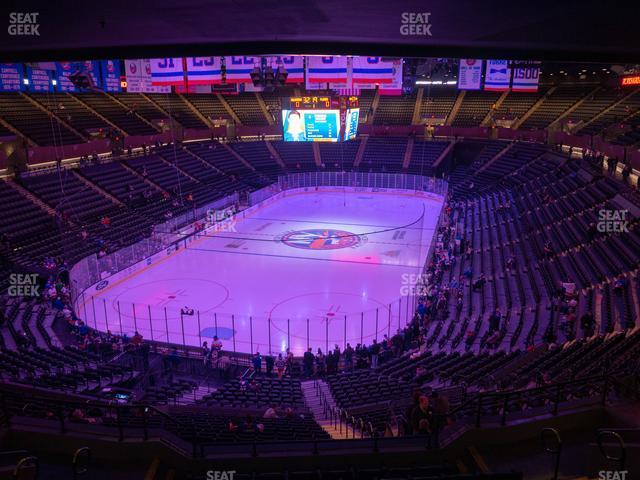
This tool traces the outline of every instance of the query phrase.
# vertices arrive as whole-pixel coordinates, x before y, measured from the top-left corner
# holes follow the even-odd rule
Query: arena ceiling
[[[234,54],[254,55],[271,53],[294,54],[359,54],[364,55],[453,57],[458,56],[494,57],[520,59],[640,62],[640,42],[636,33],[640,18],[640,9],[630,3],[612,2],[545,0],[530,1],[510,0],[349,0],[110,0],[101,2],[76,0],[12,1],[2,4],[4,27],[0,43],[0,61],[65,60],[107,58]],[[36,14],[25,21],[24,13]],[[38,27],[16,26],[30,24]]]

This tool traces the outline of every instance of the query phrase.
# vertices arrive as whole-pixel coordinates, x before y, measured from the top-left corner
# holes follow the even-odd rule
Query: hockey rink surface
[[[337,189],[323,192],[288,192],[276,200],[269,201],[225,226],[224,231],[210,232],[197,238],[173,254],[112,284],[84,302],[88,325],[118,333],[122,330],[130,335],[137,330],[147,339],[198,345],[218,334],[225,350],[244,352],[284,352],[289,345],[295,355],[301,355],[309,344],[314,350],[344,346],[345,340],[354,346],[362,341],[368,344],[388,333],[392,334],[410,318],[415,299],[406,296],[411,274],[418,275],[424,263],[443,202],[441,197],[431,194],[344,191]],[[185,309],[194,311],[193,315],[180,314]]]

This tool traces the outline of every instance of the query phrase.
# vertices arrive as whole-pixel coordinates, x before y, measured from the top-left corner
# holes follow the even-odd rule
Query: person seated
[[[433,409],[430,405],[429,397],[426,395],[421,395],[419,398],[419,404],[412,410],[410,421],[414,435],[429,435],[432,431],[431,429],[434,419]]]
[[[477,291],[481,290],[484,286],[486,282],[486,278],[484,274],[485,273],[481,273],[479,277],[473,284],[473,291]]]
[[[622,275],[621,275],[614,281],[613,290],[616,295],[622,295],[627,284],[626,278]]]
[[[277,408],[276,405],[270,405],[272,406],[268,407],[263,416],[263,418],[267,419],[278,418]]]

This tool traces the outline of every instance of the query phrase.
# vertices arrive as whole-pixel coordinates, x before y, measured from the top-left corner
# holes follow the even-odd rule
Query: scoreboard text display
[[[294,97],[290,99],[290,109],[329,109],[332,107],[331,102],[331,98],[327,96],[304,96],[302,97]]]
[[[320,141],[337,142],[339,138],[340,126],[340,110],[301,110],[282,110],[283,132],[283,137],[284,141]]]
[[[359,115],[358,98],[354,96],[348,97],[336,97],[317,95],[286,98],[282,99],[282,113],[283,135],[284,141],[336,142],[356,138]]]

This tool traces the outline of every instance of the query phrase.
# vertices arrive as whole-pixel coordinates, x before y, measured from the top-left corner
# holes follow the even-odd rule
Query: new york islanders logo
[[[359,244],[361,239],[358,235],[346,231],[334,229],[309,229],[289,232],[282,236],[281,242],[291,247],[303,249],[318,250],[332,250],[353,247]]]

